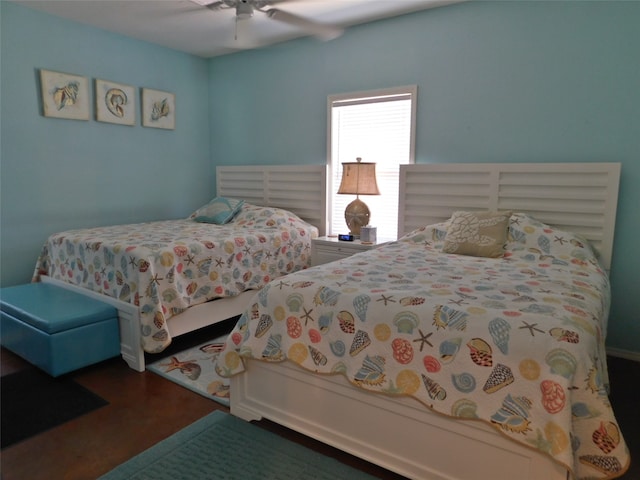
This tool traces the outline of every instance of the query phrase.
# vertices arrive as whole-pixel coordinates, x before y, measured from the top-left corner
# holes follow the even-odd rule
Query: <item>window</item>
[[[355,162],[357,157],[361,157],[363,162],[376,162],[376,174],[380,195],[364,195],[359,198],[366,203],[371,213],[370,224],[377,227],[377,238],[395,238],[397,234],[399,165],[413,163],[414,159],[415,129],[417,86],[410,86],[330,96],[328,100],[329,136],[329,161],[330,179],[328,183],[330,204],[329,209],[329,234],[348,233],[344,217],[345,208],[357,196],[336,194],[341,183],[343,162]]]

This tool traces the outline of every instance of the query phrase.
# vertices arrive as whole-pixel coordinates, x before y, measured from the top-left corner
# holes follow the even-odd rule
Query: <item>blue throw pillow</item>
[[[222,197],[216,197],[206,205],[202,207],[192,214],[190,218],[198,222],[204,223],[225,224],[229,222],[238,212],[242,207],[244,203],[244,200],[240,200]]]

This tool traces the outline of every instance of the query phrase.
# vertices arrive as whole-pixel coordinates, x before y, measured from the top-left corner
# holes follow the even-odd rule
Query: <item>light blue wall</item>
[[[30,281],[37,256],[48,235],[66,229],[117,223],[127,223],[185,216],[208,200],[214,191],[209,135],[208,84],[208,64],[206,60],[73,23],[5,1],[0,1],[1,33],[1,137],[0,182],[1,218],[0,233],[2,286]],[[93,79],[98,78],[140,87],[147,87],[173,92],[176,96],[176,130],[170,131],[141,127],[139,107],[136,126],[132,127],[89,121],[77,121],[47,118],[40,113],[38,73],[41,68],[88,76],[93,91]]]
[[[326,161],[326,101],[329,94],[411,84],[418,84],[418,130],[416,146],[417,162],[538,162],[611,161],[623,163],[612,278],[613,296],[608,346],[640,354],[640,256],[636,247],[640,232],[640,10],[640,2],[571,2],[486,1],[458,4],[348,29],[344,36],[328,44],[306,39],[211,60],[211,136],[215,164],[243,163],[320,164]]]

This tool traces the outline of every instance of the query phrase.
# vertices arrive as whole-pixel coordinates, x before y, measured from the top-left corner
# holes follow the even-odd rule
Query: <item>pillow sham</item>
[[[244,200],[221,197],[216,197],[207,204],[196,211],[189,217],[196,222],[218,224],[226,224],[238,213],[244,204]]]
[[[453,213],[447,231],[442,252],[481,257],[496,258],[504,256],[511,212],[475,212],[459,211]]]

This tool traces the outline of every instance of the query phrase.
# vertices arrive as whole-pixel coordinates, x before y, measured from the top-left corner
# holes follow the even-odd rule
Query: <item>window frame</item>
[[[333,188],[333,140],[332,107],[341,105],[373,103],[384,101],[393,101],[393,97],[407,97],[411,100],[410,127],[409,164],[415,164],[416,125],[417,121],[417,99],[418,89],[417,85],[401,86],[328,95],[327,100],[327,156],[326,160],[328,176],[327,187],[327,223],[326,227],[327,235],[333,235],[337,233],[332,231],[334,202],[334,198],[337,193]],[[398,231],[399,225],[396,225],[396,235],[400,235]]]

